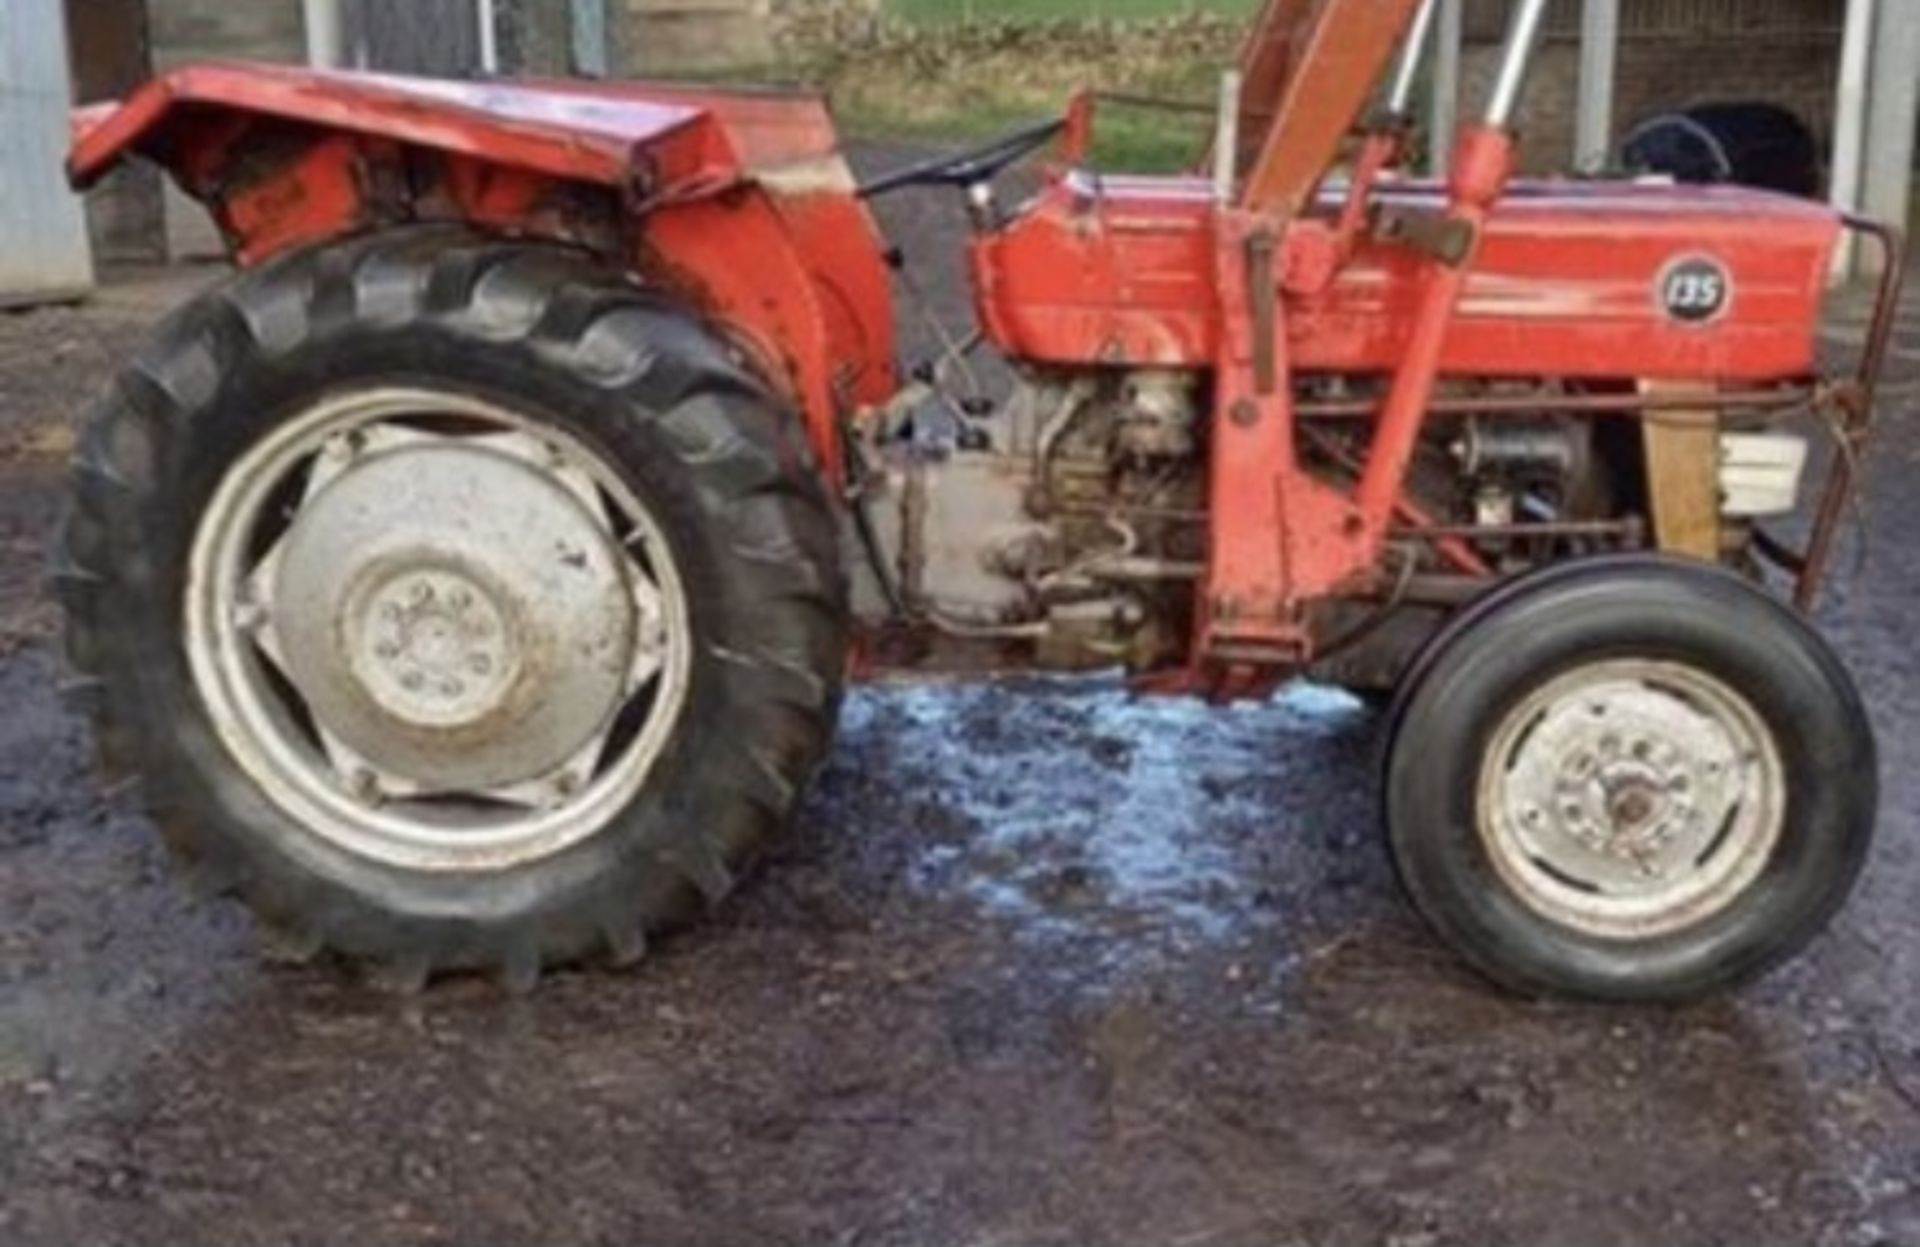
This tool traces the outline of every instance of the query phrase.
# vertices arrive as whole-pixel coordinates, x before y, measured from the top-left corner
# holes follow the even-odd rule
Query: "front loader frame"
[[[1192,680],[1217,695],[1264,687],[1271,669],[1295,669],[1315,656],[1306,608],[1318,600],[1361,594],[1390,574],[1382,565],[1397,525],[1437,543],[1450,563],[1472,573],[1477,560],[1457,535],[1435,529],[1406,502],[1405,486],[1415,447],[1429,417],[1448,413],[1436,390],[1443,347],[1491,213],[1508,186],[1516,160],[1511,120],[1546,11],[1546,0],[1519,0],[1486,112],[1459,135],[1443,210],[1387,223],[1424,257],[1418,308],[1382,404],[1366,406],[1374,427],[1351,494],[1325,485],[1302,468],[1295,435],[1303,416],[1331,414],[1297,402],[1286,355],[1288,295],[1324,289],[1371,222],[1369,201],[1376,181],[1401,153],[1415,74],[1437,5],[1403,0],[1328,5],[1317,13],[1293,0],[1270,0],[1243,57],[1246,95],[1258,104],[1278,97],[1260,142],[1247,146],[1236,132],[1263,114],[1225,105],[1215,225],[1221,328],[1212,429],[1210,555],[1201,589]],[[1560,410],[1657,416],[1664,408],[1715,423],[1728,410],[1815,411],[1835,430],[1837,448],[1805,551],[1792,551],[1763,535],[1758,549],[1792,573],[1797,603],[1811,606],[1857,481],[1856,461],[1870,431],[1875,386],[1885,361],[1903,273],[1904,240],[1890,227],[1849,217],[1844,225],[1879,244],[1884,271],[1858,369],[1852,381],[1741,392],[1695,386],[1677,392],[1568,395]],[[1359,115],[1390,53],[1405,35],[1402,59],[1385,105],[1371,119],[1335,224],[1303,215],[1346,135],[1340,119]],[[1235,181],[1228,171],[1250,150],[1252,162]]]

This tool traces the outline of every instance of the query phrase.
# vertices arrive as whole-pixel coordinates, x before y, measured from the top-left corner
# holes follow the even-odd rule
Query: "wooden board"
[[[1697,409],[1668,409],[1646,413],[1642,426],[1649,497],[1657,546],[1662,552],[1716,562],[1720,556],[1719,416],[1710,406]],[[1693,382],[1643,381],[1643,394],[1710,393],[1712,387]]]

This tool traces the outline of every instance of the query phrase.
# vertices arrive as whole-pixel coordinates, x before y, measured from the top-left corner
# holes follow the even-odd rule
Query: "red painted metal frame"
[[[679,293],[715,319],[804,412],[828,469],[837,473],[840,418],[859,406],[882,402],[897,389],[890,285],[877,228],[856,196],[823,101],[809,94],[573,83],[461,83],[248,64],[207,64],[179,69],[149,83],[122,105],[77,112],[69,172],[76,185],[87,186],[132,151],[154,156],[211,209],[241,264],[254,264],[294,247],[385,224],[455,219],[504,233],[552,238],[591,247]]]
[[[1825,294],[1826,265],[1842,225],[1823,205],[1737,188],[1520,180],[1495,206],[1444,346],[1444,374],[1632,380],[1649,375],[1748,383],[1809,374],[1815,367],[1813,332]],[[1210,367],[1221,328],[1222,306],[1214,291],[1214,197],[1205,180],[1102,177],[1076,172],[1048,186],[1021,221],[974,244],[982,320],[998,348],[1019,357],[1066,365],[1098,359],[1174,368]],[[1397,365],[1417,311],[1425,257],[1403,245],[1362,234],[1322,289],[1294,289],[1285,302],[1292,363],[1299,373],[1388,373]],[[1722,314],[1706,324],[1681,324],[1667,317],[1657,299],[1660,270],[1680,253],[1717,259],[1733,279],[1734,297]],[[1387,179],[1371,197],[1379,211],[1438,214],[1447,207],[1447,189],[1432,183]],[[1338,186],[1329,188],[1294,230],[1337,229],[1347,198]]]
[[[1408,463],[1441,376],[1624,379],[1646,376],[1757,385],[1807,378],[1828,259],[1842,224],[1828,209],[1753,192],[1607,184],[1510,184],[1512,136],[1469,129],[1446,187],[1392,179],[1398,134],[1367,137],[1346,192],[1323,187],[1418,0],[1269,0],[1246,47],[1242,178],[1229,203],[1195,178],[1110,178],[1058,168],[1028,210],[975,238],[969,257],[984,334],[1011,358],[1066,367],[1152,366],[1203,370],[1213,377],[1208,563],[1199,596],[1191,670],[1171,684],[1228,695],[1257,690],[1313,653],[1313,604],[1375,587],[1392,524],[1429,527],[1404,494]],[[637,84],[462,84],[245,65],[176,70],[117,107],[76,113],[72,177],[85,185],[133,150],[157,157],[213,209],[243,264],[341,233],[410,220],[452,220],[585,245],[686,297],[722,325],[806,414],[823,461],[837,475],[841,421],[881,404],[896,390],[891,290],[877,229],[854,191],[825,106],[814,96]],[[1307,472],[1299,454],[1295,383],[1315,373],[1372,374],[1389,382],[1351,492]],[[1666,316],[1657,299],[1663,267],[1683,257],[1711,257],[1731,276],[1732,301],[1712,322],[1684,325]],[[1093,98],[1073,103],[1062,151],[1074,165],[1091,140]],[[1468,546],[1439,533],[1433,548],[1469,575],[1486,570]]]

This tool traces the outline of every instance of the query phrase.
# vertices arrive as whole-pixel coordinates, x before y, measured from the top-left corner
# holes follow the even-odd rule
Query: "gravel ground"
[[[15,1244],[600,1242],[1203,1247],[1249,1244],[1920,1244],[1920,768],[1920,685],[1909,624],[1920,583],[1920,494],[1909,486],[1920,447],[1920,315],[1911,315],[1871,483],[1869,559],[1848,561],[1822,615],[1866,689],[1884,746],[1884,836],[1857,900],[1807,957],[1740,996],[1677,1012],[1524,1004],[1490,992],[1435,947],[1395,894],[1373,812],[1371,715],[1339,695],[1307,687],[1247,709],[1128,701],[1113,685],[1055,682],[862,690],[851,700],[839,749],[790,836],[724,912],[630,974],[558,974],[525,1000],[469,980],[396,1001],[333,971],[265,962],[246,914],[178,889],[149,826],[100,792],[88,773],[86,729],[57,702],[51,612],[36,582],[73,418],[150,321],[208,273],[141,274],[85,307],[0,318],[0,1242]],[[946,208],[906,202],[889,221],[917,256],[951,246]],[[951,307],[957,266],[929,279]]]

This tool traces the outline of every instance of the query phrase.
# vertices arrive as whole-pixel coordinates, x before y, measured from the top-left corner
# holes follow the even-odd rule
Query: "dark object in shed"
[[[1819,197],[1821,185],[1819,157],[1815,137],[1804,121],[1788,109],[1769,103],[1741,102],[1700,105],[1680,112],[1662,114],[1642,123],[1626,138],[1622,160],[1630,170],[1668,174],[1685,183],[1733,183],[1811,198]]]

